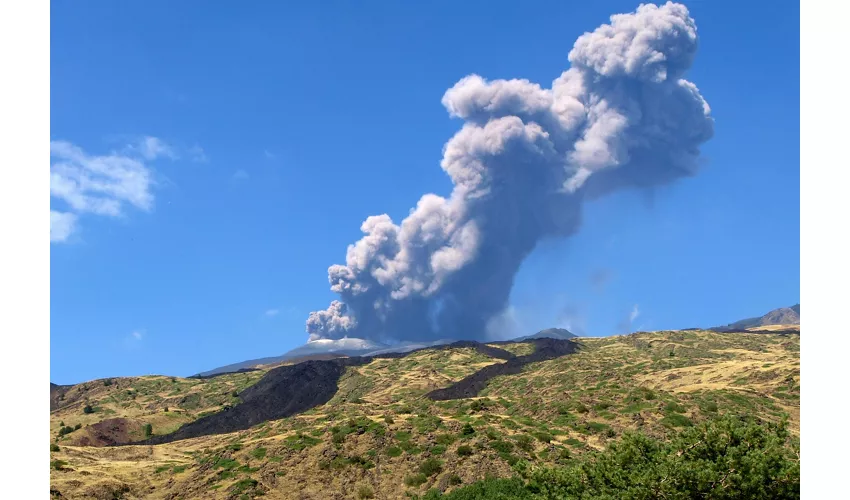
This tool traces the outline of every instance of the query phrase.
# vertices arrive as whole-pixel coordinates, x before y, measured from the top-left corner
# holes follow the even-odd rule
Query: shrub
[[[510,453],[513,449],[513,444],[509,442],[500,440],[490,442],[490,447],[498,452],[505,453]]]
[[[386,424],[390,425],[394,423],[394,419],[390,415],[386,415],[385,417],[384,415],[384,421]]]
[[[78,430],[82,428],[82,424],[81,423],[77,423],[74,427],[74,430]]]
[[[170,409],[166,406],[165,408],[164,406],[164,412],[168,412],[169,410]]]
[[[534,435],[538,440],[544,443],[550,443],[554,438],[552,435],[546,432],[535,432]]]
[[[532,438],[527,435],[523,434],[516,437],[515,439],[517,447],[526,452],[532,452]]]
[[[400,456],[403,452],[402,449],[396,446],[393,446],[386,449],[386,454],[391,457],[396,457]]]
[[[111,386],[113,383],[114,382],[110,379],[106,379],[103,381],[103,385],[106,386]]]
[[[435,436],[436,443],[443,445],[449,445],[455,442],[457,438],[453,435],[449,434],[439,434]]]
[[[474,453],[472,448],[470,446],[466,445],[462,445],[458,447],[457,451],[457,455],[463,457],[470,456]]]
[[[693,425],[690,419],[686,416],[674,413],[671,413],[659,421],[664,425],[670,427],[689,427]]]
[[[457,485],[462,484],[462,479],[457,474],[453,474],[449,477],[448,481],[449,485]]]
[[[51,443],[50,447],[50,451],[53,452],[58,452],[60,451],[60,447],[56,444],[55,443]]]
[[[419,487],[427,481],[427,477],[422,473],[418,473],[411,475],[407,476],[404,481],[406,486],[411,487]]]
[[[475,433],[475,429],[473,427],[470,423],[466,423],[462,428],[461,433],[464,436],[470,436],[474,434]]]
[[[424,497],[430,499],[472,500],[492,498],[543,499],[570,498],[627,498],[649,498],[706,498],[713,499],[744,498],[758,500],[800,499],[799,442],[788,434],[785,421],[778,424],[759,422],[753,419],[727,416],[717,420],[682,430],[668,442],[660,441],[642,434],[629,432],[618,442],[612,443],[605,451],[586,454],[571,460],[569,466],[529,468],[523,465],[516,465],[521,476],[510,479],[488,479],[466,486],[444,495],[437,492]]]
[[[147,438],[151,437],[152,433],[152,426],[149,422],[143,427],[144,436]]]
[[[420,464],[419,472],[429,477],[434,475],[438,473],[442,470],[442,466],[443,462],[441,460],[434,458],[429,458]]]
[[[371,487],[367,485],[361,485],[358,487],[357,494],[358,498],[362,500],[366,499],[370,499],[374,498],[374,493]]]
[[[430,452],[435,455],[443,455],[446,450],[446,446],[444,445],[435,445],[431,447]]]
[[[267,451],[266,448],[262,447],[258,447],[251,452],[251,456],[257,459],[263,459],[266,455]]]
[[[423,497],[423,500],[435,500],[439,499],[458,500],[483,500],[494,499],[505,500],[509,499],[514,500],[531,500],[532,494],[526,487],[521,478],[516,478],[504,479],[488,478],[457,489],[447,494],[443,494],[437,490],[430,492]]]
[[[258,484],[258,480],[248,478],[235,482],[228,490],[235,495],[238,495],[242,493],[247,490],[255,488]]]
[[[55,470],[59,471],[64,470],[64,466],[67,465],[67,462],[60,460],[54,460],[50,462],[50,467]]]
[[[488,407],[484,401],[480,400],[474,400],[470,405],[470,411],[473,412],[479,412],[484,411],[488,409]]]
[[[665,411],[675,413],[684,413],[686,410],[683,406],[676,402],[672,401],[667,403],[665,407]]]
[[[73,427],[65,426],[60,428],[58,432],[58,436],[61,437],[74,431]]]
[[[83,411],[84,414],[89,414],[94,413],[94,409],[88,404],[84,406]]]

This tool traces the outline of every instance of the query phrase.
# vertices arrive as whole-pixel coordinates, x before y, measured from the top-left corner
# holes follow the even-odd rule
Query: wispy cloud
[[[50,210],[50,238],[51,242],[63,242],[67,240],[73,232],[76,224],[77,217],[74,213],[54,211]]]
[[[50,146],[51,163],[50,186],[51,197],[65,205],[64,209],[51,210],[51,242],[66,242],[78,227],[79,216],[87,214],[111,217],[122,216],[128,206],[148,213],[153,207],[154,197],[152,190],[155,184],[149,162],[164,158],[172,160],[178,157],[172,147],[160,139],[153,137],[143,137],[119,150],[103,155],[92,155],[70,142],[62,140],[51,141]]]
[[[639,307],[638,304],[635,304],[632,309],[629,316],[629,322],[633,322],[639,317],[640,313]]]
[[[629,313],[627,317],[625,318],[619,323],[618,328],[621,333],[632,333],[635,320],[641,315],[641,312],[638,304],[634,304]]]
[[[245,170],[241,169],[240,169],[235,172],[234,173],[231,178],[235,181],[243,181],[249,179],[249,175]]]
[[[209,159],[205,152],[203,148],[198,145],[189,148],[188,153],[191,161],[198,163],[208,163]]]
[[[146,331],[143,329],[138,329],[131,332],[123,337],[123,344],[124,348],[129,349],[136,349],[141,347],[143,340],[146,336]]]
[[[265,316],[272,317],[277,315],[280,313],[279,309],[270,309],[266,311],[265,312]]]
[[[264,157],[269,160],[275,159],[276,157],[276,155],[269,150],[267,149],[262,153],[264,153]]]
[[[163,157],[174,160],[179,158],[174,148],[164,141],[155,137],[147,136],[142,138],[135,144],[130,144],[127,148],[129,152],[135,151],[146,160],[151,161]]]

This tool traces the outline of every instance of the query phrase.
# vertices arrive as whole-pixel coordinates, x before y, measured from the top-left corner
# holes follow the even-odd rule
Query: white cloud
[[[136,330],[138,331],[133,331],[131,334],[132,338],[138,341],[142,340],[143,336],[144,335],[142,331]]]
[[[161,157],[164,157],[177,160],[178,156],[172,147],[160,139],[155,137],[147,136],[141,139],[136,147],[144,159],[149,160],[154,160]]]
[[[199,163],[207,163],[209,160],[203,148],[198,145],[195,145],[188,150],[190,157],[191,161]]]
[[[76,223],[77,216],[72,213],[55,211],[51,210],[50,213],[50,238],[51,242],[65,242],[74,230]]]
[[[278,315],[280,311],[278,310],[280,309],[270,309],[265,312],[266,317],[267,316],[272,317]]]
[[[232,175],[232,179],[236,181],[241,181],[246,180],[249,178],[249,174],[244,170],[243,169],[239,169]]]
[[[177,155],[167,143],[155,137],[144,137],[135,143],[127,146],[120,152],[114,151],[104,155],[92,155],[68,141],[57,140],[50,143],[51,164],[50,169],[50,197],[67,205],[65,211],[51,211],[51,242],[65,242],[76,228],[79,215],[90,214],[113,217],[121,216],[128,206],[147,212],[153,208],[154,196],[152,190],[154,186],[153,172],[147,163],[160,158],[176,159]]]
[[[627,317],[623,318],[623,320],[619,323],[617,327],[620,333],[628,334],[634,332],[634,324],[635,320],[639,317],[641,313],[638,304],[634,304],[629,313]]]
[[[639,316],[640,312],[638,304],[635,304],[632,309],[629,318],[630,323],[635,321]]]

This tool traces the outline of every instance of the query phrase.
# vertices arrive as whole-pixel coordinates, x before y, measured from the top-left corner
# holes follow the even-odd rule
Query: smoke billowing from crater
[[[448,198],[426,193],[407,217],[397,225],[386,215],[371,216],[360,226],[365,236],[347,248],[346,264],[329,267],[330,286],[341,297],[325,310],[311,313],[306,323],[310,339],[352,337],[382,339],[427,340],[441,338],[482,338],[488,322],[506,308],[514,277],[523,260],[543,237],[569,237],[580,228],[582,202],[624,188],[649,188],[695,174],[700,145],[712,137],[713,123],[708,105],[694,84],[683,78],[697,50],[697,29],[685,6],[669,3],[663,6],[641,5],[634,13],[611,16],[611,22],[579,37],[568,55],[570,67],[547,88],[523,79],[489,81],[475,74],[463,78],[445,93],[442,102],[451,116],[464,120],[464,125],[445,145],[441,166],[455,184]]]

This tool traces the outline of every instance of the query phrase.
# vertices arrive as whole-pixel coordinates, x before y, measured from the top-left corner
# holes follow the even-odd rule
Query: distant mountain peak
[[[789,307],[783,307],[772,310],[761,316],[740,320],[725,326],[712,328],[715,330],[742,330],[764,326],[775,325],[800,325],[800,305],[799,303]]]
[[[573,338],[577,336],[568,330],[561,328],[548,328],[531,335],[524,336],[513,339],[515,341],[520,341],[544,338],[548,338],[565,340]]]

